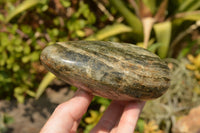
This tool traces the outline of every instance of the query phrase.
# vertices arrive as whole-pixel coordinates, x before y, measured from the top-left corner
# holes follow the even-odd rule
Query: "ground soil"
[[[7,125],[6,124],[7,130],[8,129],[6,133],[35,133],[39,132],[42,127],[49,117],[50,115],[54,110],[57,105],[65,101],[66,101],[72,97],[74,93],[74,91],[70,90],[69,86],[64,83],[60,81],[55,81],[58,83],[49,86],[43,95],[37,100],[33,99],[35,98],[27,98],[24,104],[20,104],[16,102],[16,100],[9,101],[1,100],[0,103],[0,112],[1,114],[5,114],[12,117],[14,120],[11,124]]]

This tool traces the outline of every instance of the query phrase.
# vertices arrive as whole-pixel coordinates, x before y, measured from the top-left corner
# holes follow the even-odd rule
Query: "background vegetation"
[[[148,49],[167,61],[171,70],[172,79],[171,86],[166,95],[154,101],[148,102],[138,123],[137,132],[150,132],[155,133],[165,131],[170,132],[176,118],[188,112],[189,109],[197,105],[200,97],[200,38],[199,34],[200,18],[200,1],[193,0],[124,0],[53,0],[7,0],[5,1],[0,1],[0,86],[0,99],[11,99],[16,98],[18,102],[23,103],[25,98],[32,97],[39,98],[45,90],[48,85],[55,77],[51,74],[46,72],[39,62],[39,56],[41,51],[45,46],[50,45],[54,42],[58,41],[81,40],[99,40],[125,42],[135,44]],[[103,112],[109,104],[109,100],[103,98],[95,97],[87,113],[81,123],[80,130],[87,132],[97,123]]]

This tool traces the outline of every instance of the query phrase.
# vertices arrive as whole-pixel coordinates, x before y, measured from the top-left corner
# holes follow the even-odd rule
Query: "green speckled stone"
[[[70,41],[65,43],[61,42],[49,46],[44,49],[41,54],[41,61],[44,66],[58,77],[62,79],[67,82],[67,83],[90,92],[96,95],[115,100],[127,101],[136,99],[143,100],[148,100],[156,98],[162,95],[168,89],[170,82],[169,73],[169,69],[165,63],[156,55],[140,47],[136,46],[132,44],[124,43],[109,42],[97,41]]]

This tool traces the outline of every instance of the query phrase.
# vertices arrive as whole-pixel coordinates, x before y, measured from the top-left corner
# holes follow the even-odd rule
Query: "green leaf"
[[[26,94],[28,94],[30,96],[35,97],[36,95],[36,93],[34,91],[28,90],[27,89]]]
[[[179,12],[188,11],[193,11],[199,8],[200,6],[200,1],[194,0],[183,0],[183,1],[179,7],[178,10]]]
[[[23,1],[17,8],[16,6],[16,9],[9,13],[5,20],[6,24],[7,23],[16,16],[21,13],[28,9],[37,5],[38,4],[40,4],[44,2],[44,0],[27,0]]]
[[[200,6],[200,1],[198,1],[200,0],[196,1],[191,5],[190,6],[187,11],[192,11],[197,10]]]
[[[107,107],[110,105],[110,100],[105,98],[100,97],[96,97],[97,101],[97,103],[98,103]]]
[[[49,8],[48,5],[43,5],[45,6],[42,6],[41,10],[44,12],[45,11]]]
[[[178,10],[179,12],[184,11],[188,8],[187,7],[195,0],[183,0],[183,1],[179,7]]]
[[[60,22],[58,17],[54,18],[53,21],[54,25],[58,26],[60,23]]]
[[[189,41],[187,44],[187,46],[181,50],[177,58],[178,59],[180,59],[187,55],[195,44],[197,44],[197,42],[195,41]]]
[[[88,124],[90,125],[86,125],[84,130],[83,133],[90,133],[90,131],[94,128],[95,124]]]
[[[7,60],[8,56],[6,51],[0,51],[1,52],[0,59],[0,66],[4,66]]]
[[[120,12],[127,22],[132,28],[134,33],[137,35],[137,39],[140,40],[142,40],[143,32],[142,24],[139,18],[129,10],[121,0],[110,0],[111,4]]]
[[[4,123],[9,124],[13,123],[14,121],[13,117],[10,116],[6,114],[4,114]]]
[[[7,59],[6,63],[9,65],[12,65],[13,64],[15,60],[13,56],[11,56]]]
[[[55,80],[55,77],[52,73],[48,72],[43,79],[39,85],[38,89],[37,89],[35,98],[38,99],[42,94],[45,90],[46,88],[50,83],[50,81],[51,83],[54,78]]]
[[[30,58],[32,62],[37,61],[39,60],[39,56],[40,56],[38,51],[35,51],[31,53]]]
[[[69,31],[74,31],[79,30],[85,27],[86,23],[87,22],[83,19],[78,19],[74,20],[74,19],[67,22],[67,27]]]
[[[20,66],[18,64],[14,63],[13,68],[14,73],[15,72],[19,70],[20,68]]]
[[[8,35],[5,33],[0,33],[0,41],[1,47],[5,47],[9,45],[10,41],[9,42]]]
[[[24,54],[30,54],[31,50],[31,49],[29,45],[25,45],[24,48]]]
[[[0,21],[3,21],[5,19],[3,15],[0,13]]]
[[[93,123],[97,123],[99,119],[98,120],[99,116],[99,112],[94,110],[89,110],[90,116],[91,117],[87,117],[85,118],[85,122],[89,124]]]
[[[85,36],[85,32],[81,30],[77,30],[76,33],[78,37],[84,37]]]
[[[59,30],[57,28],[53,28],[52,31],[53,36],[58,36],[59,34]]]
[[[14,90],[14,95],[17,100],[19,103],[23,103],[25,98],[23,94],[25,92],[26,88],[22,87],[16,87]]]
[[[74,86],[70,86],[70,89],[74,91],[76,91],[78,89]]]
[[[106,26],[106,27],[99,31],[95,34],[85,39],[88,40],[102,40],[109,37],[119,34],[127,32],[131,32],[133,31],[132,28],[123,24],[114,24],[112,25]]]
[[[148,50],[154,53],[155,53],[158,48],[163,44],[160,43],[154,43],[156,44],[152,44],[152,45],[148,47]]]
[[[157,43],[163,44],[158,48],[158,54],[161,58],[165,58],[167,56],[170,42],[171,38],[171,23],[170,21],[166,21],[166,22],[159,23],[154,25],[154,30],[156,35]]]
[[[85,4],[82,0],[79,4],[79,8],[77,12],[75,14],[76,17],[79,17],[82,13],[85,17],[89,12],[89,9],[87,4]]]
[[[26,62],[30,61],[30,56],[28,54],[27,56],[23,56],[21,59],[23,63],[28,63]]]
[[[145,132],[144,131],[144,127],[145,123],[144,120],[140,119],[139,118],[137,122],[136,129],[141,133]]]
[[[70,6],[71,6],[71,2],[67,0],[60,0],[61,4],[66,8]]]
[[[26,34],[30,34],[32,31],[32,27],[31,27],[27,25],[21,25],[20,27],[23,33],[24,32]]]
[[[185,20],[196,21],[200,20],[200,14],[191,14],[187,13],[187,14],[177,19],[179,19],[185,21]]]
[[[21,53],[23,50],[23,46],[21,45],[17,46],[16,46],[14,50],[17,52]]]

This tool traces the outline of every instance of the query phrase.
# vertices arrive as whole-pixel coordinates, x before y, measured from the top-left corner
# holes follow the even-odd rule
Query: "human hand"
[[[76,133],[77,128],[82,117],[86,112],[88,107],[92,100],[93,96],[90,94],[82,90],[78,90],[73,98],[66,102],[61,104],[57,107],[53,113],[40,132],[41,133]],[[110,105],[105,112],[98,124],[92,129],[91,133],[105,133],[109,132],[114,133],[133,133],[139,116],[142,109],[145,103],[146,102],[138,101],[128,102],[124,103],[115,101],[112,101]]]

